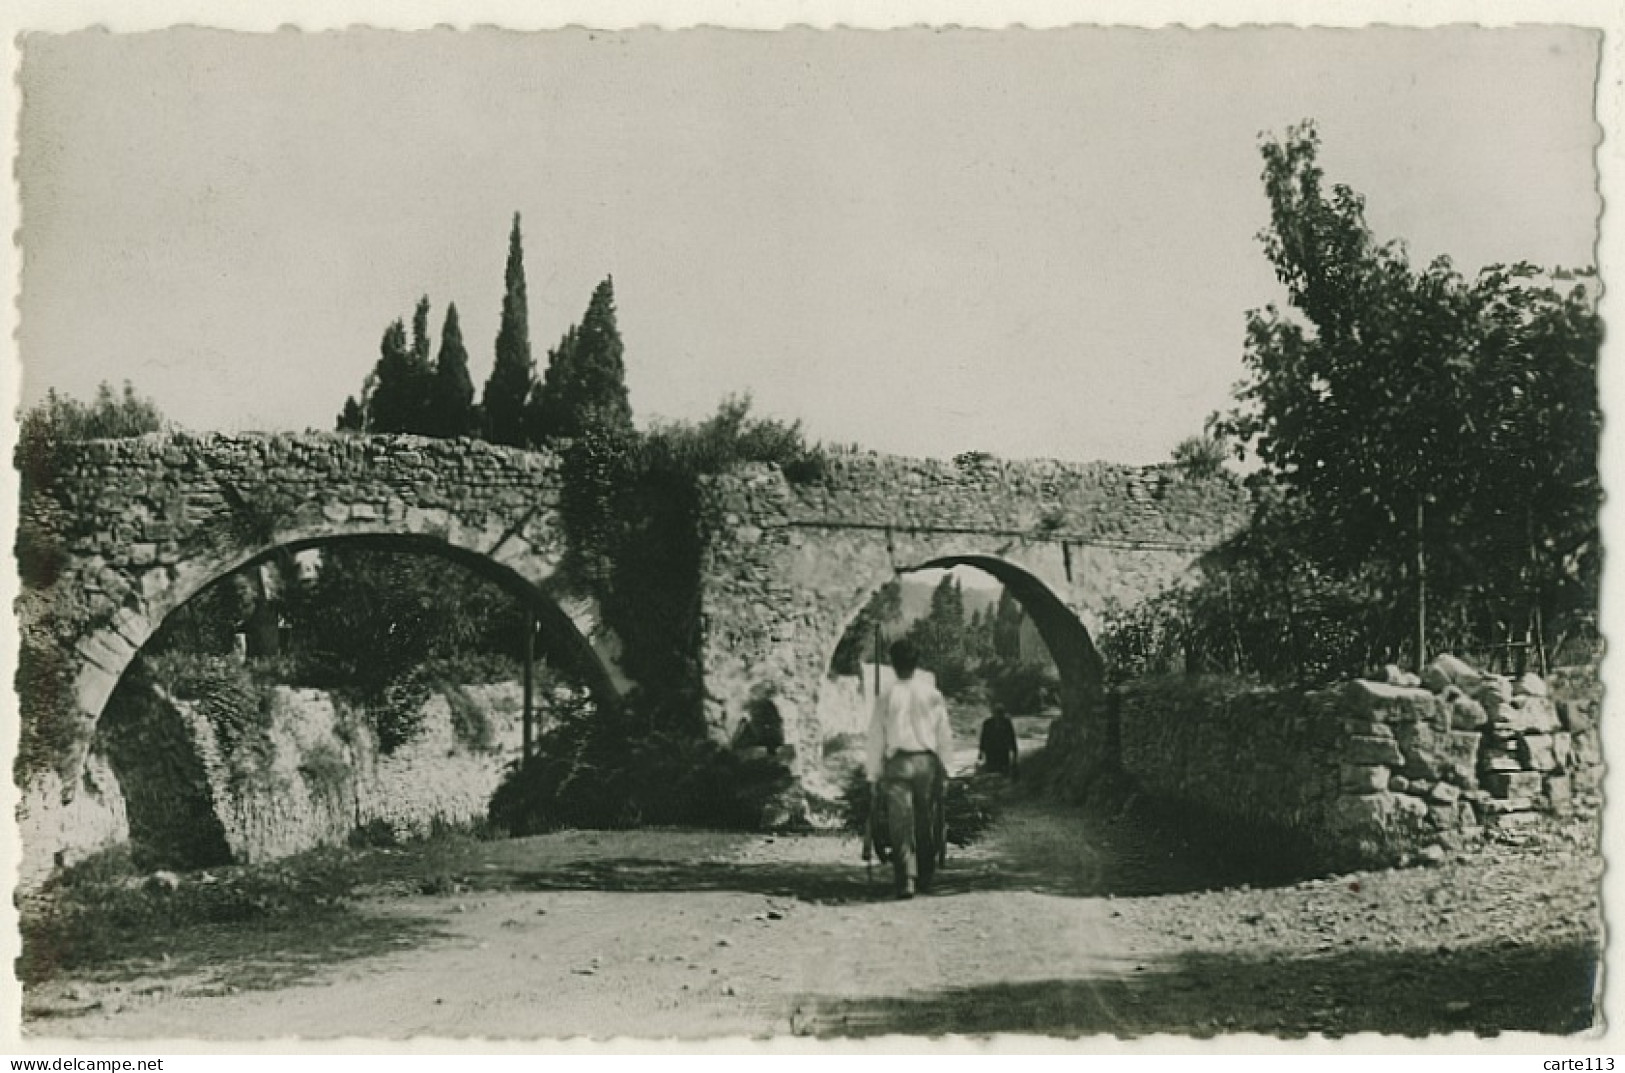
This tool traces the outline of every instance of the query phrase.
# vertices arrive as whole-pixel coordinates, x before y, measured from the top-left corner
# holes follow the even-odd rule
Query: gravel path
[[[1273,1035],[1581,1030],[1591,1023],[1600,860],[1579,828],[1518,846],[1493,845],[1433,867],[1345,876],[1284,886],[1206,890],[1203,871],[1128,818],[1104,819],[1045,802],[1011,801],[985,843],[953,854],[937,894],[902,903],[884,899],[884,876],[868,884],[855,840],[826,836],[766,837],[687,832],[570,833],[477,845],[454,892],[433,897],[380,890],[356,907],[370,926],[400,929],[393,950],[307,965],[291,984],[269,971],[276,953],[175,969],[158,956],[144,968],[54,978],[26,995],[24,1029],[30,1036],[151,1039],[647,1037],[1037,1033],[1066,1036],[1258,1032]]]

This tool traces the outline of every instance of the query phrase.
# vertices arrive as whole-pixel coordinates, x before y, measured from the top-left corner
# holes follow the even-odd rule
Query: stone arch
[[[933,559],[911,569],[946,569],[958,566],[968,566],[993,576],[1012,594],[1035,625],[1056,666],[1061,682],[1062,713],[1069,718],[1085,718],[1095,711],[1104,696],[1104,667],[1089,631],[1081,619],[1050,586],[1033,572],[1006,559],[989,555],[959,554]]]
[[[557,580],[557,555],[534,547],[514,530],[464,524],[446,511],[424,512],[404,526],[370,519],[281,528],[260,540],[223,539],[165,569],[162,578],[144,577],[141,588],[108,625],[92,631],[78,643],[79,665],[73,682],[76,707],[88,726],[76,759],[82,761],[106,703],[133,660],[169,615],[216,581],[237,570],[277,553],[338,544],[358,544],[441,555],[493,580],[535,609],[544,628],[562,639],[593,691],[605,702],[617,703],[633,685],[620,666],[621,647],[592,597],[568,591]]]
[[[972,566],[1002,583],[1031,618],[1057,666],[1062,718],[1104,749],[1111,747],[1101,728],[1105,727],[1105,669],[1085,622],[1035,569],[994,554],[922,550],[906,558],[900,556],[881,574],[874,572],[858,600],[847,608],[831,638],[824,642],[816,694],[816,720],[819,736],[830,731],[826,721],[843,714],[839,732],[852,733],[850,699],[833,692],[851,687],[830,681],[829,668],[836,649],[878,588],[887,580],[915,572],[959,566]]]
[[[1063,715],[1070,719],[1091,719],[1099,715],[1104,696],[1104,666],[1087,627],[1054,589],[1031,569],[996,555],[960,552],[925,556],[918,561],[892,567],[889,578],[925,570],[970,566],[995,578],[1010,591],[1034,623],[1056,665],[1061,684],[1060,690]],[[846,635],[883,580],[874,583],[842,619],[839,631],[825,654],[824,678],[838,640]],[[828,685],[826,681],[819,682],[820,695]]]

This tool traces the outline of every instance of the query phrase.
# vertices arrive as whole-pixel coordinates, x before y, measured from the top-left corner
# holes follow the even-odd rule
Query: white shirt
[[[953,739],[944,698],[927,676],[917,672],[908,678],[895,681],[877,697],[868,735],[866,762],[866,773],[870,781],[879,780],[886,759],[898,752],[933,751],[945,765],[952,759]]]

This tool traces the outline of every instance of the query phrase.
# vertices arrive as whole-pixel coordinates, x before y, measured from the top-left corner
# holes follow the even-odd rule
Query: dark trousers
[[[894,753],[885,763],[881,784],[885,799],[895,885],[898,893],[911,892],[917,887],[929,887],[937,864],[939,848],[935,819],[945,773],[942,763],[930,752]]]

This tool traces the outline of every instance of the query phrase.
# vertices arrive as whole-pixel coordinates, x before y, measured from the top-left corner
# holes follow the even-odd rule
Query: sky
[[[25,36],[18,166],[23,260],[19,339],[25,407],[51,387],[87,399],[99,381],[129,381],[180,426],[200,430],[326,429],[377,359],[381,332],[427,293],[436,335],[448,301],[456,301],[477,387],[490,372],[511,217],[522,213],[532,349],[538,365],[605,276],[613,275],[632,406],[639,421],[704,418],[730,393],[751,392],[759,412],[802,422],[813,439],[923,457],[980,449],[1002,456],[1156,463],[1229,401],[1242,368],[1245,311],[1283,298],[1256,237],[1267,221],[1258,141],[1307,117],[1319,124],[1325,173],[1361,192],[1378,236],[1405,239],[1417,262],[1447,253],[1464,271],[1507,260],[1582,267],[1596,260],[1596,36],[1570,28],[681,32],[228,32],[196,30]]]

